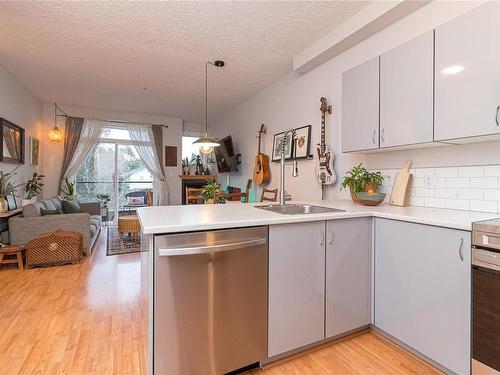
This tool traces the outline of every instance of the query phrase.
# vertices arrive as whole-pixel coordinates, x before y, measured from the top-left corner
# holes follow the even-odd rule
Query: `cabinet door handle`
[[[498,126],[500,126],[499,117],[500,105],[497,105],[496,110],[496,114],[495,119],[497,127]]]
[[[329,240],[329,244],[332,245],[334,240],[334,231],[333,226],[330,226],[329,230],[330,234]]]
[[[372,139],[373,144],[376,144],[375,136],[376,134],[376,130],[373,130]]]
[[[382,128],[381,137],[383,143],[385,143],[385,128]]]
[[[320,229],[320,246],[323,246],[324,244],[324,242],[325,234],[323,226],[321,226]]]
[[[462,262],[464,261],[463,250],[463,245],[464,241],[463,238],[461,238],[459,246],[459,256]]]

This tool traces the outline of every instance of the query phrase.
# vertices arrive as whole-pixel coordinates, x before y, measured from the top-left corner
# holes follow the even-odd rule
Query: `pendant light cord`
[[[206,60],[205,69],[205,130],[206,138],[208,135],[208,60]]]

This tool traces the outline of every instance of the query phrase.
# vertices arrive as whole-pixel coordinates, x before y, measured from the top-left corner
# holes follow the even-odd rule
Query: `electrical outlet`
[[[436,178],[430,177],[425,177],[424,182],[424,187],[428,189],[436,188],[437,183]]]

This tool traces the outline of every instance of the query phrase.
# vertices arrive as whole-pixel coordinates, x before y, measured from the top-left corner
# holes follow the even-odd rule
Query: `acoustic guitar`
[[[326,142],[326,114],[332,114],[332,106],[327,104],[327,100],[324,96],[320,98],[321,105],[320,109],[322,113],[321,122],[321,143],[316,145],[317,158],[318,156],[316,167],[316,179],[323,185],[330,185],[335,183],[337,178],[334,168],[334,154],[330,150]]]
[[[261,142],[262,134],[266,134],[266,130],[264,124],[262,124],[258,133],[258,152],[255,158],[255,162],[253,174],[253,180],[256,185],[266,184],[269,182],[270,176],[269,161],[269,157],[261,152]]]

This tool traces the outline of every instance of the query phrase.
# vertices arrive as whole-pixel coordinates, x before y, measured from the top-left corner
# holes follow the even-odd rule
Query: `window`
[[[192,155],[199,155],[199,146],[192,144],[200,137],[184,136],[182,138],[182,159],[186,158],[191,159]]]

